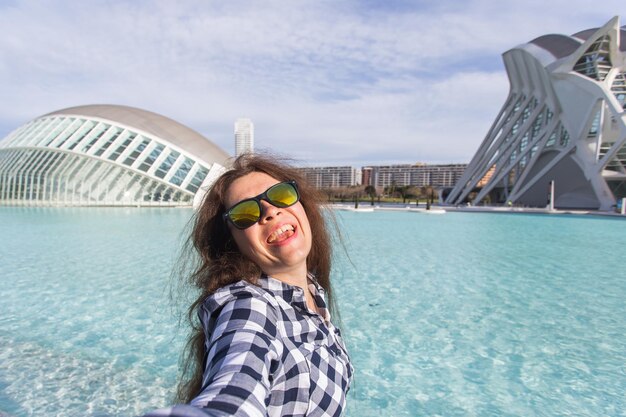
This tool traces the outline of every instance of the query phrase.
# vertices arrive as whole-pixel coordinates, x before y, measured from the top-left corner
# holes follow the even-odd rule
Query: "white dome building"
[[[224,169],[230,156],[202,135],[175,121],[160,115],[136,108],[114,105],[87,105],[60,110],[39,117],[15,130],[0,142],[0,205],[53,206],[190,206],[201,197],[202,193]]]
[[[547,207],[552,183],[554,186],[554,207],[565,209],[590,209],[609,210],[626,195],[626,43],[626,27],[619,27],[619,18],[615,17],[601,28],[585,30],[570,36],[552,34],[543,36],[505,52],[503,58],[510,81],[509,96],[487,135],[461,178],[445,200],[449,204],[458,204],[468,201],[474,204],[518,204],[537,207]]]

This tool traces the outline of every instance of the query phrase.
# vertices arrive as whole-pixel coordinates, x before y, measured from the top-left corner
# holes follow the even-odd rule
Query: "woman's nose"
[[[271,204],[264,200],[262,200],[260,204],[261,208],[261,218],[260,222],[265,222],[271,220],[277,216],[281,213],[281,209]]]

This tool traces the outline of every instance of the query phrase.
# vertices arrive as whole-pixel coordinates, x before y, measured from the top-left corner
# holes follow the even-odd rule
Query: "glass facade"
[[[141,206],[164,205],[168,206],[191,205],[196,193],[211,171],[224,169],[219,163],[200,160],[183,149],[157,136],[113,121],[77,115],[53,114],[38,118],[15,130],[0,142],[0,205],[77,206]]]
[[[581,74],[589,77],[595,80],[604,81],[612,66],[610,55],[610,45],[611,41],[609,35],[604,35],[595,41],[583,55],[579,59],[574,66],[573,70]]]

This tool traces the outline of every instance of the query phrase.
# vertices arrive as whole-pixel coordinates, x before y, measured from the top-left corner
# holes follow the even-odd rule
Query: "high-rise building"
[[[314,167],[298,168],[300,171],[306,178],[309,184],[317,188],[329,188],[355,186],[360,184],[360,174],[358,170],[349,166],[336,166],[334,167]]]
[[[393,185],[400,186],[430,186],[442,188],[447,187],[453,187],[464,171],[467,166],[466,164],[445,164],[441,165],[419,164],[405,164],[403,165],[373,166],[363,167],[359,170],[349,166],[321,167],[313,167],[299,168],[310,184],[317,188],[330,188],[360,185],[368,186],[369,185],[381,188]]]
[[[417,186],[450,187],[454,186],[463,173],[467,165],[465,164],[442,164],[434,165],[417,163],[419,164],[388,165],[386,166],[368,166],[362,168],[362,185],[371,185],[377,187],[387,187],[392,185],[401,186]]]
[[[254,128],[253,124],[251,120],[246,118],[238,118],[235,123],[235,155],[236,157],[244,153],[252,153],[254,150]]]
[[[615,17],[602,27],[580,31],[570,36],[554,34],[545,35],[505,52],[503,58],[510,81],[509,96],[467,169],[447,198],[446,203],[457,204],[465,202],[499,204],[511,203],[544,208],[550,204],[562,209],[591,209],[610,210],[626,193],[626,26],[619,27],[619,18]]]

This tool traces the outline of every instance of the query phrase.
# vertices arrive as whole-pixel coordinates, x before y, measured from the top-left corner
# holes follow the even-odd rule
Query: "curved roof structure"
[[[230,156],[216,145],[193,130],[171,119],[155,113],[132,107],[113,105],[86,105],[59,110],[41,116],[15,130],[0,142],[0,204],[47,205],[191,205],[200,190],[210,184],[224,168]]]
[[[588,29],[580,31],[572,35],[572,37],[578,38],[584,41],[588,39],[590,37],[596,32],[597,32],[599,28],[590,28],[592,29]]]
[[[600,28],[584,30],[570,36],[554,34],[545,35],[505,52],[503,56],[511,87],[508,98],[487,135],[461,178],[445,200],[450,204],[469,202],[476,204],[518,204],[537,207],[552,207],[568,209],[592,209],[611,210],[626,194],[626,27],[619,27],[619,18],[615,17]]]
[[[594,29],[589,29],[578,32],[572,35],[572,37],[578,38],[582,40],[586,40],[599,30],[599,28],[592,28]],[[620,44],[619,49],[622,51],[626,51],[626,26],[622,26],[619,30]]]
[[[561,58],[571,54],[581,45],[581,42],[565,35],[553,34],[549,34],[537,38],[531,41],[530,43],[534,44],[546,50],[557,58]]]
[[[50,113],[44,116],[65,115],[80,115],[114,121],[138,129],[167,141],[185,150],[201,159],[214,160],[224,165],[231,156],[206,138],[190,128],[162,115],[138,108],[119,105],[84,105],[60,110]]]

